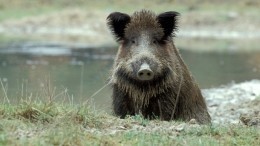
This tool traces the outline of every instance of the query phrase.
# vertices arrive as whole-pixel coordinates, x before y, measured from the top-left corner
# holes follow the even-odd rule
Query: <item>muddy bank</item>
[[[250,125],[250,121],[252,126],[253,125],[259,125],[260,123],[260,108],[259,110],[260,104],[260,80],[252,80],[246,82],[235,84],[236,83],[232,83],[229,85],[225,85],[218,88],[206,89],[203,90],[203,94],[206,99],[208,106],[209,111],[212,118],[212,122],[215,123],[219,123],[221,124],[226,123],[230,123],[234,124],[241,123],[242,121]],[[246,118],[247,120],[244,119]]]

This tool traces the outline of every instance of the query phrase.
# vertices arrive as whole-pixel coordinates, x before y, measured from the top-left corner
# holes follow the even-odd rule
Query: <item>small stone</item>
[[[117,128],[121,130],[126,130],[126,127],[122,126],[118,126]]]
[[[260,117],[256,117],[252,118],[248,123],[248,126],[259,126],[260,124]]]
[[[175,127],[175,130],[179,132],[184,130],[186,124],[184,123],[182,124],[181,124]]]
[[[196,119],[192,119],[187,123],[190,124],[197,124],[198,123]]]
[[[241,115],[240,117],[240,121],[241,120],[243,124],[248,125],[248,122],[251,120],[249,118],[243,115]]]

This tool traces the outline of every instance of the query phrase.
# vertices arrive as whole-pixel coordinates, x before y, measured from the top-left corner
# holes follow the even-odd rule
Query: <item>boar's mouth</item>
[[[167,80],[171,74],[171,70],[168,68],[163,68],[160,74],[155,74],[153,79],[152,80],[148,80],[144,81],[138,79],[134,74],[135,73],[130,73],[123,68],[119,68],[116,74],[118,81],[124,84],[131,84],[139,88],[143,88],[142,89],[149,86],[149,87],[156,86],[165,82],[167,82]]]

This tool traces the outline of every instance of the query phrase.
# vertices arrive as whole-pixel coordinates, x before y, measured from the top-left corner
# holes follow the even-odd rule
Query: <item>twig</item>
[[[177,104],[179,100],[179,97],[182,84],[183,78],[183,76],[181,76],[181,78],[178,91],[177,96],[175,102],[173,111],[170,119],[172,120],[176,110]]]
[[[8,98],[6,90],[4,86],[1,78],[0,79],[1,84],[5,97],[4,95],[4,100],[7,100],[8,104],[10,104],[10,102]]]
[[[84,80],[84,62],[80,65],[82,65],[80,76],[80,97],[81,99],[83,95],[83,91],[84,83],[83,85],[84,81],[83,78]]]
[[[91,99],[95,96],[106,87],[112,82],[109,82],[102,87],[89,97]],[[88,100],[87,99],[84,103],[83,101],[83,105],[87,104]]]

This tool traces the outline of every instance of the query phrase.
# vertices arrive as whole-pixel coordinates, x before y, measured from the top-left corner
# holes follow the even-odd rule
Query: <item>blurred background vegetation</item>
[[[139,9],[148,8],[156,11],[160,11],[170,9],[170,10],[174,9],[179,11],[202,10],[217,11],[215,12],[224,11],[230,11],[235,10],[240,12],[249,11],[257,11],[259,7],[260,3],[258,0],[227,0],[229,1],[221,0],[151,0],[153,1],[145,0],[141,1],[135,0],[127,0],[123,1],[115,0],[101,0],[97,1],[85,0],[76,0],[72,1],[68,0],[34,0],[36,1],[28,0],[10,0],[6,1],[4,0],[0,0],[1,19],[4,19],[22,17],[28,15],[35,15],[44,13],[52,11],[58,11],[63,9],[74,8],[80,8],[84,9],[88,11],[92,10],[97,11],[95,10],[106,11],[111,11],[115,10],[127,12],[132,12]]]
[[[135,0],[127,0],[123,1],[113,0],[101,0],[97,1],[83,0],[76,0],[72,1],[68,0],[7,0],[0,0],[0,40],[4,41],[8,40],[8,37],[31,38],[41,40],[64,42],[81,43],[92,45],[104,45],[111,44],[115,45],[113,40],[110,35],[105,24],[107,15],[114,11],[119,11],[129,13],[142,9],[149,9],[158,13],[160,12],[173,10],[181,13],[179,28],[178,38],[181,38],[178,45],[191,49],[195,47],[185,47],[187,40],[182,39],[188,37],[199,38],[203,38],[210,42],[209,38],[231,38],[254,39],[250,44],[257,44],[256,37],[260,38],[260,32],[259,27],[260,23],[259,12],[260,1],[256,0],[231,0],[227,1],[223,0],[155,0],[151,1],[145,0],[141,1]],[[194,41],[198,43],[200,50],[206,49],[202,41]],[[244,46],[248,45],[247,41],[235,41]],[[220,48],[213,43],[211,43],[213,49]],[[96,38],[100,38],[98,43]],[[249,49],[255,48],[255,46]]]
[[[232,30],[239,31],[246,34],[245,39],[249,32],[257,32],[258,37],[260,32],[259,33],[258,27],[260,23],[260,18],[258,18],[260,2],[257,0],[231,0],[227,1],[223,0],[156,0],[150,1],[146,0],[142,1],[134,0],[127,0],[123,1],[113,0],[102,0],[98,1],[82,0],[76,0],[72,1],[68,0],[7,0],[9,1],[0,0],[0,34],[16,34],[13,36],[20,34],[24,37],[29,34],[35,37],[37,33],[38,36],[48,35],[49,36],[44,38],[48,40],[51,34],[51,40],[59,40],[62,34],[63,37],[61,41],[67,37],[66,40],[84,42],[90,44],[96,44],[95,38],[100,37],[100,42],[97,44],[105,44],[113,42],[112,39],[105,41],[107,39],[100,34],[104,34],[109,35],[105,23],[106,16],[113,11],[119,11],[128,13],[132,13],[137,10],[144,9],[149,9],[158,13],[160,12],[172,10],[177,11],[181,13],[180,24],[180,37],[200,36],[219,37],[218,33],[223,31],[224,33]],[[236,37],[236,32],[231,32],[231,34],[221,35],[223,37]],[[202,30],[216,30],[211,33],[210,31],[202,32],[194,32],[195,29]],[[250,37],[257,34],[249,34]],[[82,36],[86,38],[79,40]]]

